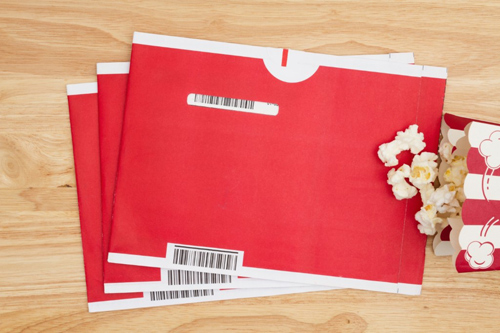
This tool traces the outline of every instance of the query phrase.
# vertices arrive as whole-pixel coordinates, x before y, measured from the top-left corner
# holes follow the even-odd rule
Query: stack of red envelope
[[[353,288],[415,295],[421,292],[426,237],[418,232],[414,216],[420,207],[419,198],[397,202],[386,182],[386,169],[377,156],[377,146],[394,138],[394,133],[415,123],[424,134],[428,151],[437,152],[446,78],[446,68],[413,65],[412,53],[344,57],[282,49],[216,42],[135,32],[130,63],[97,63],[97,82],[67,86],[74,153],[89,307],[90,312],[250,297],[254,297],[344,288]]]

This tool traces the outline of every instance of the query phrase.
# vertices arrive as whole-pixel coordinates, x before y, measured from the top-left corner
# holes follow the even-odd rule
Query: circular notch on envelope
[[[306,80],[312,76],[320,66],[308,59],[308,52],[284,49],[267,48],[266,56],[263,60],[266,67],[271,74],[276,78],[284,82],[295,83]]]

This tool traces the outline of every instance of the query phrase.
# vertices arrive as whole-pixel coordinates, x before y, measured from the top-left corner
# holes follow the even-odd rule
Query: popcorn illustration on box
[[[485,241],[483,242],[477,241],[470,242],[464,255],[465,260],[468,262],[470,267],[474,269],[484,269],[489,268],[492,264],[494,260],[493,254],[495,250],[494,244],[490,241]],[[488,239],[487,236],[490,227],[499,221],[499,219],[493,220],[496,218],[492,217],[482,228],[480,234],[480,238]]]
[[[487,168],[483,176],[483,182],[482,186],[483,194],[486,200],[489,201],[489,196],[492,195],[493,190],[494,186],[489,182],[494,180],[493,175],[494,171],[500,168],[500,130],[492,132],[489,138],[482,141],[479,146],[479,153],[484,157]]]

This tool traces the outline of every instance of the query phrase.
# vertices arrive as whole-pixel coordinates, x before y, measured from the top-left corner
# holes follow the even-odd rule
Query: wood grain
[[[95,62],[128,61],[133,30],[139,31],[266,46],[282,47],[341,55],[414,51],[418,63],[449,67],[445,111],[500,123],[500,3],[493,1],[444,0],[440,1],[331,1],[327,0],[213,1],[118,1],[2,0],[0,6],[0,331],[26,332],[93,331],[104,332],[130,330],[188,332],[260,331],[293,332],[362,332],[411,331],[500,332],[500,274],[496,272],[456,274],[448,258],[435,257],[428,242],[423,294],[416,297],[350,290],[345,290],[93,314],[87,312],[70,132],[65,91],[65,84],[95,81]]]

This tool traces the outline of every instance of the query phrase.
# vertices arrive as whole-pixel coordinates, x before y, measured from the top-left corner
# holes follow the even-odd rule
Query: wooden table
[[[437,257],[433,255],[429,238],[423,292],[417,297],[351,290],[344,290],[92,314],[87,311],[72,150],[65,84],[95,81],[95,62],[128,61],[133,30],[221,41],[288,48],[341,55],[398,52],[414,52],[418,63],[448,67],[449,74],[444,111],[500,123],[500,3],[493,1],[388,1],[329,1],[325,0],[263,1],[123,1],[1,0],[0,7],[0,331],[91,331],[130,330],[183,332],[202,331],[298,331],[356,332],[361,331],[465,331],[500,331],[500,272],[456,274],[449,257]]]

